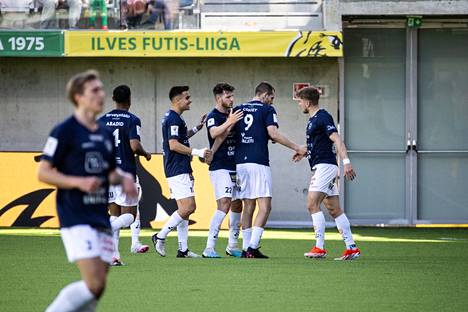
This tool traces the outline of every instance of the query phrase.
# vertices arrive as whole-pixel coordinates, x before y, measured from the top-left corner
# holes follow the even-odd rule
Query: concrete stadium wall
[[[189,127],[194,125],[203,113],[209,112],[214,104],[211,89],[216,82],[227,81],[236,87],[236,104],[252,98],[255,85],[262,80],[268,80],[275,86],[277,93],[275,104],[279,116],[280,130],[297,142],[305,142],[305,126],[308,118],[298,109],[296,102],[292,100],[292,86],[294,82],[309,82],[313,84],[325,86],[328,96],[322,99],[321,104],[337,118],[338,84],[338,63],[336,58],[299,59],[275,58],[164,58],[158,59],[135,58],[0,58],[0,151],[40,151],[52,126],[69,115],[74,108],[65,98],[65,85],[70,76],[79,71],[94,68],[100,71],[106,88],[107,95],[106,110],[112,109],[111,91],[114,87],[123,83],[131,85],[133,96],[133,105],[131,110],[142,119],[142,141],[149,151],[161,153],[160,120],[169,107],[168,92],[170,87],[174,85],[186,84],[190,86],[193,99],[192,109],[183,115]],[[305,202],[310,171],[305,160],[300,164],[294,164],[290,161],[292,152],[277,144],[270,147],[274,194],[272,220],[311,222],[305,207]],[[206,131],[204,130],[191,139],[192,146],[201,147],[207,145]]]

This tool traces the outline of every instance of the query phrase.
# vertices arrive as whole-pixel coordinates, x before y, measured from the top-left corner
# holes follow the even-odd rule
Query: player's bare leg
[[[341,257],[334,259],[337,260],[354,260],[360,256],[360,250],[356,247],[351,230],[349,221],[347,217],[343,211],[340,206],[339,200],[339,196],[331,196],[326,198],[322,201],[330,214],[335,220],[337,228],[341,235],[346,246],[346,249]]]

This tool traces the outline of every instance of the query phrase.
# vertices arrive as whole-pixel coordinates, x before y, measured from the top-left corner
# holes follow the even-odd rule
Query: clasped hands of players
[[[352,181],[356,178],[356,174],[351,164],[352,163],[347,163],[343,165],[343,173],[346,179]],[[304,158],[307,154],[307,149],[306,145],[302,145],[304,146],[301,146],[299,151],[294,154],[291,161],[298,162]]]
[[[301,145],[303,146],[300,146],[299,150],[295,152],[295,153],[292,158],[292,159],[294,162],[298,162],[304,158],[306,156],[307,152],[307,146],[305,145]]]

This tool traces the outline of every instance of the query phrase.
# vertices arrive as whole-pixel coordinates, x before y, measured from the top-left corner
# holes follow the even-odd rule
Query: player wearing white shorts
[[[131,174],[122,171],[116,167],[115,152],[112,142],[112,135],[96,122],[96,116],[103,110],[105,93],[97,71],[89,71],[75,75],[67,84],[68,97],[75,107],[74,114],[53,128],[45,146],[38,173],[39,181],[58,187],[56,201],[61,234],[68,260],[77,264],[82,280],[70,284],[63,288],[55,299],[47,308],[45,312],[66,311],[95,311],[97,303],[105,288],[109,264],[112,260],[113,246],[110,223],[107,211],[107,194],[109,184],[122,184],[124,192],[130,196],[138,196]]]
[[[271,210],[272,185],[268,146],[269,138],[297,152],[301,152],[305,149],[290,140],[278,131],[277,113],[272,105],[275,95],[275,89],[267,82],[262,82],[256,87],[254,99],[237,107],[233,111],[243,111],[243,119],[235,124],[236,142],[235,159],[239,192],[237,197],[243,200],[244,207],[241,220],[242,225],[243,245],[242,257],[251,258],[269,258],[258,250],[264,228]],[[260,208],[252,228],[252,221],[257,200]]]
[[[336,180],[338,170],[336,156],[332,146],[335,145],[344,166],[344,176],[349,180],[353,180],[356,175],[349,160],[346,147],[338,133],[331,115],[319,106],[320,93],[316,88],[306,87],[297,93],[301,110],[310,116],[306,129],[307,145],[307,153],[296,153],[293,158],[297,162],[307,155],[312,172],[307,201],[307,207],[312,217],[316,240],[316,245],[308,252],[303,255],[310,258],[325,258],[328,252],[324,249],[325,229],[325,218],[323,213],[320,209],[320,204],[323,202],[329,213],[335,220],[338,230],[341,234],[346,246],[343,255],[335,260],[352,260],[360,257],[360,252],[353,239],[349,221],[339,204],[339,196]]]
[[[191,160],[192,155],[210,160],[212,151],[206,148],[200,149],[190,148],[189,139],[191,137],[202,128],[205,121],[205,114],[201,119],[200,123],[192,129],[188,130],[185,122],[181,116],[183,112],[190,109],[191,97],[188,86],[173,86],[168,94],[171,101],[171,109],[165,114],[162,124],[164,169],[170,189],[171,198],[176,199],[178,210],[174,212],[159,232],[151,237],[157,253],[162,256],[166,256],[165,245],[165,240],[170,231],[177,228],[179,245],[177,257],[182,258],[201,257],[188,249],[188,236],[189,216],[195,211],[196,207],[194,189],[194,180],[192,175]]]
[[[227,255],[237,257],[241,257],[241,250],[237,247],[240,228],[240,220],[242,209],[242,205],[241,201],[236,199],[237,188],[236,185],[235,140],[234,133],[231,131],[236,122],[242,119],[242,112],[230,113],[234,102],[234,87],[226,83],[217,83],[213,89],[213,93],[215,97],[216,105],[214,109],[208,114],[206,124],[209,143],[213,153],[213,158],[209,166],[210,177],[215,191],[215,196],[217,203],[217,208],[211,220],[206,247],[202,254],[203,257],[210,258],[220,258],[215,248],[221,226],[224,219],[228,212],[230,212],[229,225],[229,234],[228,245],[225,250]]]
[[[116,152],[116,162],[118,167],[124,171],[130,173],[136,177],[136,164],[135,155],[140,155],[145,157],[148,162],[151,158],[151,154],[144,149],[140,141],[141,123],[140,119],[135,115],[129,112],[131,104],[131,89],[126,85],[120,85],[113,90],[113,98],[115,109],[105,114],[99,119],[99,123],[104,127],[110,130],[113,135]],[[122,265],[119,249],[119,245],[120,229],[128,227],[132,225],[132,244],[131,251],[135,253],[143,253],[147,251],[149,247],[140,243],[138,237],[140,228],[139,225],[139,219],[136,221],[138,201],[141,195],[141,187],[135,177],[135,186],[139,192],[139,197],[128,197],[122,190],[120,186],[111,187],[109,190],[109,210],[115,248],[112,265],[118,266]]]

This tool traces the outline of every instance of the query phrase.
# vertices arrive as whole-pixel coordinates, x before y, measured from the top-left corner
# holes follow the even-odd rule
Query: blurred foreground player
[[[97,303],[105,288],[109,264],[112,260],[113,246],[107,206],[109,184],[121,184],[124,192],[130,196],[136,197],[137,193],[132,176],[116,168],[112,134],[97,123],[96,117],[103,110],[105,93],[97,72],[89,71],[75,75],[67,84],[68,97],[75,107],[74,114],[61,123],[55,126],[47,140],[39,166],[38,177],[40,181],[58,187],[56,202],[62,237],[68,260],[76,263],[83,279],[70,284],[63,288],[48,308],[46,312],[63,311],[95,311]]]

